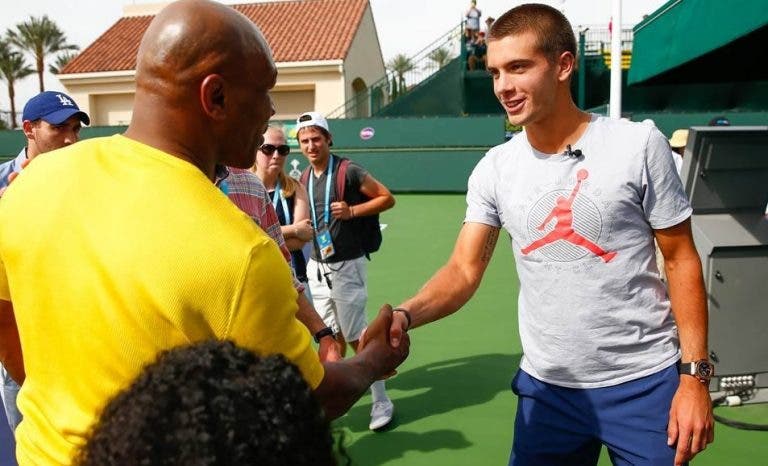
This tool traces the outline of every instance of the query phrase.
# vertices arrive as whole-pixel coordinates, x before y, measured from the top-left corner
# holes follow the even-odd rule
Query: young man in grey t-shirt
[[[492,150],[479,162],[469,180],[465,221],[450,259],[418,293],[395,310],[391,332],[394,340],[408,329],[445,317],[459,309],[476,292],[503,227],[510,235],[521,286],[518,308],[524,356],[512,386],[519,400],[510,465],[596,465],[601,445],[606,445],[614,464],[684,464],[713,441],[713,420],[707,382],[713,371],[707,359],[707,311],[700,261],[692,240],[690,221],[691,210],[663,135],[653,127],[586,114],[574,106],[569,85],[575,66],[575,42],[571,25],[558,9],[532,4],[511,9],[492,24],[488,45],[488,68],[493,78],[495,93],[513,124],[523,126],[525,131]],[[669,292],[663,287],[654,255],[654,237],[665,257]]]

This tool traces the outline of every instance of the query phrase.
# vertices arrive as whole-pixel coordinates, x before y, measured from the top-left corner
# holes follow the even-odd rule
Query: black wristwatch
[[[708,384],[710,380],[715,374],[715,369],[712,363],[705,359],[702,359],[694,361],[680,364],[680,374],[689,375],[693,376],[703,383]]]
[[[325,327],[317,332],[313,335],[314,341],[319,344],[321,339],[326,336],[330,336],[335,338],[334,333],[334,332],[331,327]]]

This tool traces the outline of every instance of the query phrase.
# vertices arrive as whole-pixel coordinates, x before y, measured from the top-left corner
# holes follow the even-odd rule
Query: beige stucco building
[[[277,82],[272,94],[276,109],[275,119],[294,119],[302,112],[312,110],[327,114],[341,107],[348,101],[365,97],[368,86],[385,76],[385,68],[371,8],[368,0],[300,0],[241,4],[231,6],[257,23],[272,48],[278,71]],[[129,124],[135,89],[136,54],[142,36],[154,16],[165,4],[126,5],[123,17],[67,65],[57,77],[67,91],[91,117],[93,125],[102,126]],[[359,114],[346,117],[368,116],[368,105],[362,105]]]

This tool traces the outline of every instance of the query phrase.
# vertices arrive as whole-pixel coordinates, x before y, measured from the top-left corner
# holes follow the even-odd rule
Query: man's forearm
[[[683,361],[691,361],[708,358],[708,347],[707,343],[708,331],[708,320],[706,296],[700,262],[698,256],[680,260],[665,260],[665,266],[672,309],[678,330]]]
[[[295,317],[303,324],[306,326],[312,335],[316,334],[320,330],[326,327],[324,322],[307,298],[303,293],[299,293],[297,299],[298,309]]]
[[[410,328],[414,328],[443,318],[457,311],[472,297],[479,284],[479,279],[473,281],[450,264],[446,264],[428,281],[416,295],[404,302],[399,306],[408,310],[411,318]]]
[[[356,358],[324,363],[325,375],[322,383],[315,391],[315,395],[323,408],[328,419],[334,419],[346,413],[351,407],[368,389],[375,380],[373,373],[367,366]]]
[[[492,257],[501,229],[477,224],[465,224],[461,231],[451,258],[422,288],[415,296],[404,302],[401,306],[410,312],[410,329],[439,319],[457,311],[471,298],[479,286],[483,275]]]
[[[368,216],[378,214],[391,208],[395,205],[394,197],[390,196],[379,196],[362,203],[354,205],[350,205],[350,214],[356,217]]]

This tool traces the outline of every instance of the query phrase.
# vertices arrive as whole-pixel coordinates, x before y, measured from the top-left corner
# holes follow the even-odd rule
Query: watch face
[[[710,363],[706,361],[701,361],[696,364],[696,375],[700,377],[707,378],[711,378],[714,374],[714,366]]]

